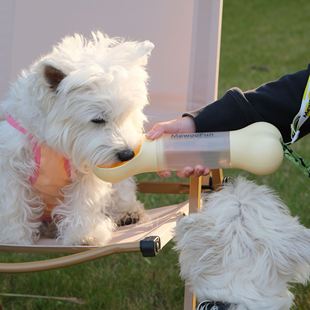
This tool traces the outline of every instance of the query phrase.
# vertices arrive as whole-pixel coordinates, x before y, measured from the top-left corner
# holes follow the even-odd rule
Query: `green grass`
[[[76,305],[64,302],[49,301],[31,298],[0,297],[0,303],[7,309],[155,309],[182,309],[183,301],[183,284],[178,275],[179,271],[176,254],[171,243],[155,258],[145,259],[139,254],[124,254],[110,257],[66,269],[32,274],[10,275],[0,274],[0,293],[14,293],[59,296],[73,296],[81,298],[86,301],[86,305]],[[230,87],[237,86],[244,90],[253,88],[266,81],[275,79],[284,74],[305,68],[309,58],[309,37],[310,4],[309,0],[224,0],[224,9],[219,91],[220,96]],[[256,177],[257,182],[271,185],[289,206],[293,214],[299,216],[302,223],[310,228],[309,195],[309,181],[294,167],[286,161],[274,175],[266,177]],[[140,198],[148,208],[177,202],[185,198],[175,196],[141,195]],[[310,288],[299,285],[294,287],[296,298],[296,309],[310,309]],[[310,161],[310,151],[309,138],[305,138],[294,147]],[[0,261],[18,261],[31,258],[45,258],[46,256],[15,255],[1,254]],[[226,175],[242,174],[254,179],[253,175],[238,171],[225,171]],[[152,179],[154,174],[142,176],[142,179]]]

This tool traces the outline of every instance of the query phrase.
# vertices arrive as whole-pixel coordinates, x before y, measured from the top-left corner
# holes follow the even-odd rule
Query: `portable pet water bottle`
[[[185,134],[172,134],[164,135],[160,138],[153,141],[145,139],[136,153],[135,157],[127,162],[119,163],[111,167],[101,166],[94,167],[93,171],[99,178],[105,181],[115,183],[136,174],[147,172],[152,172],[166,170],[176,171],[188,166],[194,167],[198,164],[211,169],[218,168],[237,168],[245,170],[258,175],[265,175],[274,172],[281,164],[283,157],[282,138],[280,133],[277,128],[268,123],[263,122],[259,122],[250,125],[242,129],[228,132],[213,132]]]

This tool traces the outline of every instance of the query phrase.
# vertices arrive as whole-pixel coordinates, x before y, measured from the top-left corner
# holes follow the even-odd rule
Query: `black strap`
[[[232,305],[229,303],[221,302],[217,301],[213,301],[207,300],[202,302],[198,305],[197,310],[227,310]]]

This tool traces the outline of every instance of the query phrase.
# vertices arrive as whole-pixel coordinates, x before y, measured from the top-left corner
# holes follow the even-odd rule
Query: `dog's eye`
[[[90,121],[96,124],[105,124],[106,122],[106,120],[102,118],[95,118],[97,119],[93,119]]]

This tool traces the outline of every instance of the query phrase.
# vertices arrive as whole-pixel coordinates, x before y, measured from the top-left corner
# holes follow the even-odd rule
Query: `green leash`
[[[305,176],[310,178],[310,164],[307,162],[298,154],[293,150],[286,144],[282,142],[283,149],[284,153],[284,156],[290,161],[298,168],[302,171]]]

